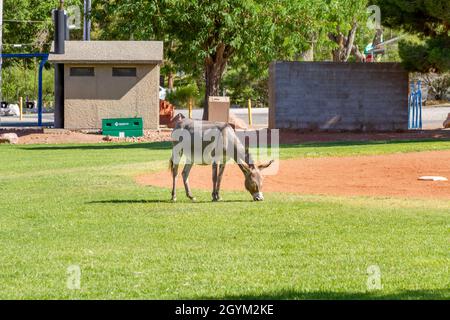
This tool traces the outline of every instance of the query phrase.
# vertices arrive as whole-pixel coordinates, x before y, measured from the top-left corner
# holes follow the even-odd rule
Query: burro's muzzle
[[[255,193],[251,196],[253,196],[253,200],[256,201],[263,201],[264,199],[263,193],[262,192],[259,192]]]

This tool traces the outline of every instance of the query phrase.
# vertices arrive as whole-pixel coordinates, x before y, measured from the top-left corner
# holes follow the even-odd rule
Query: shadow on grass
[[[230,295],[224,296],[217,296],[195,297],[195,299],[208,300],[224,299],[227,300],[375,300],[409,300],[413,299],[434,300],[445,300],[450,299],[450,289],[439,289],[435,290],[409,290],[383,294],[383,291],[363,292],[329,292],[327,291],[305,292],[293,290],[286,290],[257,294]]]
[[[160,150],[171,150],[172,146],[171,142],[155,142],[151,143],[100,143],[96,144],[74,145],[63,145],[45,146],[41,145],[31,146],[22,146],[21,149],[26,150],[36,151],[55,150],[104,150],[127,149],[137,149]]]
[[[203,200],[199,201],[200,200],[192,201],[188,200],[188,199],[175,202],[174,202],[170,200],[147,200],[143,199],[139,200],[122,200],[115,199],[111,200],[107,200],[95,201],[88,202],[85,204],[141,204],[162,203],[175,204],[179,203],[184,204],[194,204],[211,203],[215,203],[212,201],[207,201]],[[216,203],[243,203],[254,202],[251,200],[222,200],[218,202]]]

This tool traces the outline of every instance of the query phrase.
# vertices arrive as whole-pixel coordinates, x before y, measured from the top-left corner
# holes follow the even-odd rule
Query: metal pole
[[[54,126],[56,128],[64,128],[64,64],[56,63],[54,66],[55,71],[55,75],[54,79],[55,83],[55,91],[54,95],[55,99]],[[65,54],[65,44],[66,30],[64,7],[64,1],[60,0],[60,8],[54,11],[55,35],[55,39],[54,54]]]
[[[413,103],[413,95],[414,89],[413,82],[410,82],[410,92],[408,98],[408,129],[412,129],[413,127],[412,113]]]
[[[84,0],[84,15],[83,30],[84,28],[83,36],[83,40],[86,41],[90,41],[91,21],[90,14],[91,16],[91,0]]]
[[[252,104],[251,99],[248,99],[248,118],[249,126],[252,126]]]
[[[3,51],[2,48],[3,44],[2,40],[3,22],[3,0],[0,0],[0,101],[4,100],[3,99],[2,92],[2,65],[3,61],[2,56]]]
[[[414,81],[413,82],[413,94],[412,98],[413,108],[413,129],[416,129],[416,109],[417,111],[416,104],[417,100],[416,95],[416,85]]]
[[[422,95],[421,86],[421,82],[419,79],[418,84],[417,98],[418,100],[418,125],[419,129],[422,129]]]
[[[54,22],[55,26],[54,43],[54,53],[57,54],[64,54],[65,52],[65,44],[66,32],[65,27],[66,23],[64,10],[65,9],[61,8],[59,9],[54,11]]]
[[[40,127],[42,126],[42,122],[43,102],[43,93],[42,95],[43,87],[43,73],[44,67],[48,59],[48,56],[44,56],[41,61],[39,66],[38,83],[38,126]]]
[[[189,119],[192,119],[192,115],[193,101],[191,97],[189,100],[189,107],[188,111]]]
[[[23,98],[21,97],[19,97],[19,109],[20,119],[22,122],[23,118]]]

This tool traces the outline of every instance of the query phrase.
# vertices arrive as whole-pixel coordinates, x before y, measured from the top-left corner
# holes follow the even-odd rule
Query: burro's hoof
[[[218,202],[222,199],[221,198],[218,193],[214,192],[212,194],[212,201],[214,202]]]
[[[176,201],[177,203],[177,198],[175,197],[171,199],[171,202],[175,203]]]

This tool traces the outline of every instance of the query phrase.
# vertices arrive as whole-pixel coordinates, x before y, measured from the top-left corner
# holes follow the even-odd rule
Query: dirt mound
[[[169,141],[171,140],[170,136],[171,132],[166,130],[162,131],[152,130],[145,131],[144,136],[137,138],[127,138],[123,139],[119,138],[112,138],[105,142],[105,136],[98,133],[89,133],[72,131],[61,129],[0,129],[0,134],[5,133],[16,133],[19,137],[19,144],[64,144],[81,143],[79,144],[88,143],[103,143],[110,142],[108,143],[123,142],[154,142]]]
[[[435,175],[450,178],[450,151],[428,152],[400,154],[374,156],[317,158],[287,160],[279,162],[279,173],[274,176],[267,176],[264,182],[263,192],[283,192],[305,194],[347,196],[384,196],[408,198],[423,198],[450,199],[450,182],[426,182],[417,180],[421,176]],[[212,190],[211,173],[211,168],[207,166],[195,166],[192,170],[190,178],[191,187],[197,189]],[[242,174],[236,165],[228,165],[225,171],[223,182],[223,190],[244,190]],[[162,172],[136,177],[139,184],[171,188],[171,173],[167,170]],[[179,185],[182,188],[181,174]]]
[[[301,132],[293,130],[280,130],[280,143],[285,144],[293,144],[309,142],[327,142],[350,141],[373,141],[412,140],[445,139],[450,139],[450,130],[435,130],[382,133],[324,132],[315,133],[311,132]],[[102,134],[71,131],[62,129],[45,129],[23,128],[0,128],[0,134],[7,133],[16,133],[19,137],[19,144],[57,144],[80,143],[98,143],[105,142]],[[152,142],[171,141],[171,131],[166,128],[161,130],[151,130],[145,131],[145,136],[140,138],[132,139],[110,139],[106,142]]]

